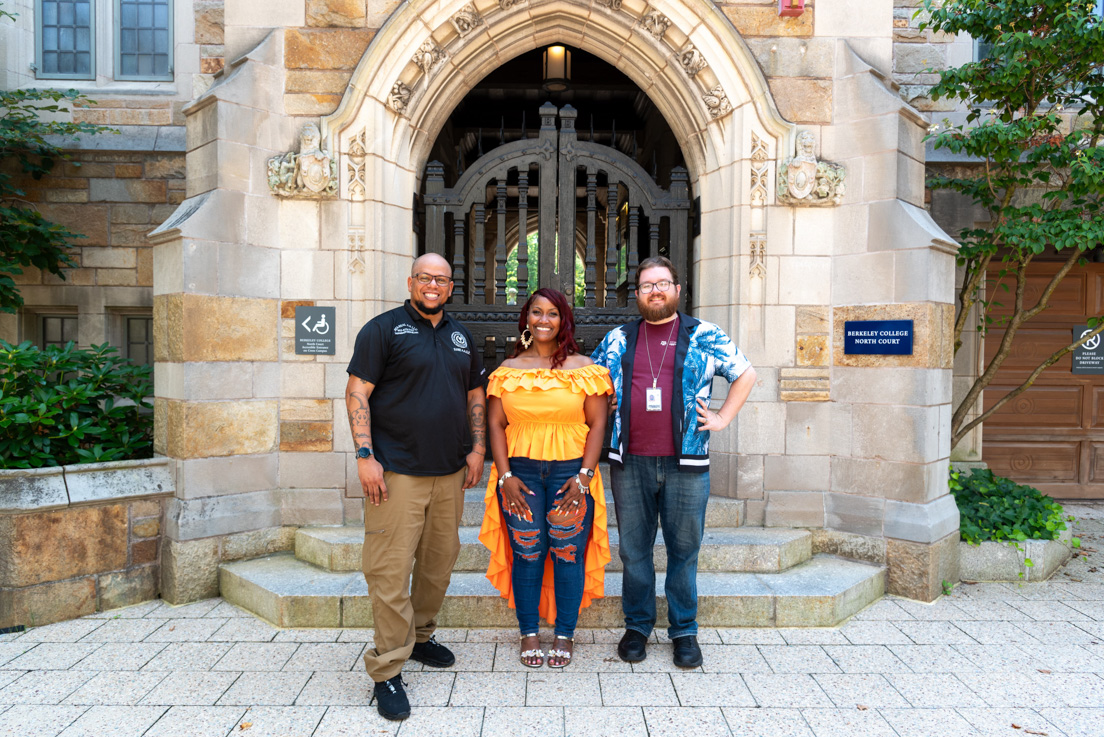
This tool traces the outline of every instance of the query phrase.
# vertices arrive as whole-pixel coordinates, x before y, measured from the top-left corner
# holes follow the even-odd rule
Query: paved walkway
[[[630,667],[614,654],[620,631],[586,630],[579,633],[575,662],[564,671],[526,669],[517,662],[517,636],[506,630],[442,630],[437,639],[450,642],[459,660],[453,669],[424,671],[414,662],[405,676],[415,711],[401,724],[384,721],[368,703],[370,684],[359,658],[372,634],[367,630],[279,630],[218,599],[177,607],[153,602],[0,637],[0,735],[26,737],[225,737],[341,737],[346,735],[564,737],[634,736],[897,737],[992,735],[1104,736],[1104,552],[1104,509],[1071,507],[1085,551],[1050,582],[1035,585],[965,584],[932,605],[887,597],[836,629],[711,629],[701,632],[705,661],[702,668],[685,672],[672,667],[670,645],[659,639],[644,662]]]

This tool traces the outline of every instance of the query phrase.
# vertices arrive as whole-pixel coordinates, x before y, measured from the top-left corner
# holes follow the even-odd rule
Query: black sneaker
[[[406,719],[410,714],[410,704],[404,688],[404,684],[401,674],[382,682],[376,682],[374,686],[373,698],[377,703],[377,708],[380,715],[386,719],[396,721]]]
[[[688,635],[677,638],[673,640],[674,652],[673,657],[673,661],[675,665],[681,668],[695,668],[700,666],[703,661],[703,656],[695,635]]]
[[[455,656],[448,648],[438,643],[432,635],[426,642],[415,644],[410,658],[431,667],[443,668],[452,666],[455,662]]]
[[[628,629],[620,640],[617,650],[619,656],[623,661],[633,663],[645,660],[646,656],[646,649],[647,637],[638,631]]]

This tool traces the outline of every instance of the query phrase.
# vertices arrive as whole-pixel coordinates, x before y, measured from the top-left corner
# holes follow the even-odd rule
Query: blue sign
[[[883,320],[879,321],[844,321],[844,353],[848,355],[860,354],[889,355],[911,355],[913,351],[914,325],[913,320]]]

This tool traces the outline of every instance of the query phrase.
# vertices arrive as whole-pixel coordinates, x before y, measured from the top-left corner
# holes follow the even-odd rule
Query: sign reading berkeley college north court
[[[295,306],[295,353],[311,355],[335,355],[336,344],[335,337],[335,307]]]
[[[877,320],[875,321],[845,321],[844,326],[844,353],[850,355],[858,354],[877,355],[909,355],[913,354],[914,320]]]

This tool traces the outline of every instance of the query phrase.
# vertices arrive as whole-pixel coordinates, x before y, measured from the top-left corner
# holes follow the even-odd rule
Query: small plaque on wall
[[[1104,374],[1104,346],[1101,335],[1097,334],[1087,341],[1079,348],[1074,349],[1072,353],[1072,374]],[[1092,330],[1086,325],[1079,325],[1073,329],[1073,338],[1075,342],[1079,340]]]
[[[877,321],[844,321],[844,353],[848,355],[909,355],[913,354],[914,320],[879,320]]]
[[[295,323],[295,354],[320,355],[335,355],[336,346],[334,326],[336,307],[296,306]]]

